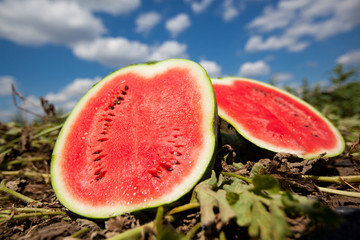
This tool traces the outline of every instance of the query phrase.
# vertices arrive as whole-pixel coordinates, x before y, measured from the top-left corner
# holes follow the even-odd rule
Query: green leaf
[[[290,229],[286,220],[286,216],[285,212],[281,209],[279,205],[272,201],[270,204],[270,209],[272,220],[273,218],[272,225],[273,231],[271,232],[272,234],[272,239],[284,239],[291,233]]]
[[[226,191],[221,189],[217,191],[214,190],[218,185],[214,171],[211,178],[202,182],[196,186],[195,190],[197,198],[200,204],[201,218],[201,222],[202,226],[209,226],[215,222],[215,216],[214,209],[216,206],[219,210],[220,216],[223,223],[227,224],[231,219],[236,217],[235,213],[228,202],[226,198]],[[221,178],[219,182],[222,182]]]
[[[248,232],[251,237],[255,237],[260,236],[260,238],[264,240],[267,239],[272,239],[271,237],[271,233],[274,229],[272,227],[272,219],[270,214],[262,203],[255,198],[253,198],[254,202],[251,213],[252,215],[251,223],[249,227]]]
[[[253,202],[252,193],[248,192],[249,191],[245,191],[241,194],[238,194],[238,201],[234,204],[232,206],[234,210],[237,217],[236,221],[239,226],[247,226],[251,223],[252,215],[252,210]]]
[[[259,237],[264,240],[271,239],[285,239],[290,232],[289,227],[286,220],[286,214],[281,208],[275,200],[270,200],[264,201],[264,197],[248,191],[244,191],[243,193],[239,194],[239,198],[237,202],[232,205],[237,217],[236,221],[238,225],[244,227],[248,226],[248,230],[249,236],[254,238]],[[269,206],[263,203],[265,202],[269,203]]]
[[[214,223],[215,218],[215,214],[213,210],[213,209],[216,204],[216,200],[213,196],[212,193],[212,189],[215,188],[217,182],[216,179],[215,173],[213,171],[211,178],[204,181],[198,184],[195,188],[196,197],[198,200],[200,204],[201,220],[202,225],[204,226],[208,226]]]
[[[254,192],[257,192],[255,193],[260,194],[262,190],[266,190],[269,193],[275,194],[280,192],[280,186],[278,182],[273,176],[267,175],[257,175],[253,178]]]
[[[227,184],[223,186],[223,189],[227,191],[227,192],[240,193],[244,191],[249,189],[251,187],[246,182],[238,178],[233,177],[231,178],[232,182],[231,184]]]
[[[239,199],[239,194],[237,194],[233,192],[226,192],[226,198],[230,205],[232,205],[236,203]]]
[[[176,230],[172,228],[167,225],[163,225],[160,232],[156,235],[156,239],[159,240],[170,240],[168,239],[175,240],[188,240],[188,238],[186,236],[175,231]]]
[[[218,204],[220,215],[221,219],[223,223],[228,224],[230,220],[236,217],[236,215],[233,209],[227,200],[226,195],[226,191],[221,189],[217,191],[215,196]]]
[[[239,169],[241,169],[242,168],[244,164],[240,162],[234,162],[232,165]]]
[[[257,175],[264,174],[264,173],[266,169],[263,165],[257,162],[258,163],[255,163],[250,172],[250,179],[252,179]]]

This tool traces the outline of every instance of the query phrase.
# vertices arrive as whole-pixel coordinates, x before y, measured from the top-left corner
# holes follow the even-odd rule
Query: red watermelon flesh
[[[97,218],[104,218],[123,213],[173,202],[189,191],[204,174],[213,157],[215,146],[216,121],[214,96],[211,83],[205,71],[197,64],[188,60],[173,59],[156,63],[133,65],[113,73],[94,86],[81,100],[75,108],[66,122],[56,144],[52,161],[52,183],[60,201],[71,210],[81,215]]]
[[[316,110],[302,100],[284,91],[267,84],[254,80],[241,78],[229,77],[230,78],[216,79],[212,80],[218,106],[219,116],[228,122],[244,137],[253,143],[258,146],[274,152],[287,152],[292,153],[304,158],[311,158],[325,152],[330,156],[338,155],[344,150],[344,142],[340,134],[331,123]]]

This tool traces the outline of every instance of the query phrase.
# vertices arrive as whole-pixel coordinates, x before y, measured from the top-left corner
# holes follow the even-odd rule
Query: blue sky
[[[211,77],[234,75],[252,78],[267,82],[273,78],[277,85],[300,86],[304,76],[313,84],[320,82],[325,84],[333,67],[339,62],[349,66],[360,66],[360,1],[354,0],[164,0],[0,0],[0,121],[7,122],[14,116],[15,108],[12,103],[11,82],[15,85],[17,90],[27,98],[26,105],[28,109],[40,113],[39,97],[44,97],[57,107],[69,112],[78,99],[96,82],[114,70],[130,64],[176,57],[187,58],[202,64]]]

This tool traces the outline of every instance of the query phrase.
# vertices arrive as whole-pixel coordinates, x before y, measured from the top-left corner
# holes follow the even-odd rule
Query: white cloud
[[[299,41],[295,38],[290,37],[286,36],[279,36],[281,37],[271,36],[265,40],[264,41],[262,36],[256,35],[251,37],[248,41],[245,46],[245,50],[250,52],[253,51],[271,50],[275,50],[283,48],[286,48],[290,51],[294,52],[298,52],[304,50],[309,44],[309,42],[303,41]]]
[[[48,43],[63,44],[68,44],[82,40],[94,38],[107,31],[100,19],[94,17],[90,11],[80,7],[76,2],[41,0],[34,1],[24,0],[5,0],[0,2],[0,37],[22,44],[31,44],[36,45]]]
[[[226,0],[224,1],[223,2],[223,6],[222,4],[223,9],[222,14],[223,18],[225,21],[229,21],[236,17],[239,13],[238,9],[234,6],[234,1],[232,0]]]
[[[240,66],[238,73],[240,76],[247,77],[254,77],[258,76],[267,75],[270,73],[270,69],[269,65],[265,62],[260,60],[261,61],[251,62],[247,62]]]
[[[45,97],[49,102],[54,104],[56,108],[61,108],[67,111],[72,109],[77,101],[96,83],[100,80],[100,77],[97,77],[93,79],[87,78],[78,78],[74,80],[74,81],[63,88],[63,89],[56,93],[48,93]]]
[[[209,76],[213,78],[216,77],[220,77],[221,75],[221,66],[219,66],[216,62],[212,61],[205,60],[201,60],[199,63],[207,72]]]
[[[272,80],[276,83],[281,83],[289,81],[293,79],[293,75],[288,73],[276,73],[272,75]]]
[[[138,8],[141,4],[141,0],[100,0],[102,1],[96,0],[75,0],[75,1],[83,7],[93,11],[105,12],[108,13],[115,15],[124,14],[126,14]],[[70,2],[74,0],[66,0]]]
[[[11,85],[14,84],[15,84],[15,78],[11,76],[0,76],[0,96],[7,96],[12,94],[12,90]]]
[[[168,58],[182,57],[185,58],[188,56],[186,52],[187,48],[186,44],[182,44],[175,41],[166,41],[160,45],[156,46],[147,45],[138,41],[131,41],[122,37],[116,38],[100,38],[93,41],[79,43],[74,46],[73,51],[76,56],[82,59],[98,62],[108,66],[117,67],[122,67],[131,64],[152,60],[162,60]]]
[[[265,8],[264,13],[263,15],[259,17],[254,19],[251,23],[246,26],[249,28],[257,28],[258,31],[263,32],[274,30],[278,28],[282,28],[287,26],[292,17],[293,13],[289,11],[274,12],[273,8],[269,7]]]
[[[290,51],[301,51],[310,45],[310,41],[315,40],[321,40],[353,29],[360,24],[360,1],[348,0],[339,1],[335,0],[280,0],[276,7],[269,6],[264,9],[263,14],[257,17],[247,25],[248,29],[255,31],[256,34],[249,39],[245,47],[247,51],[274,50],[284,48]],[[271,34],[267,39],[260,35],[264,33]],[[306,36],[309,40],[307,41],[301,40]]]
[[[213,1],[214,0],[202,0],[198,1],[194,0],[184,0],[187,2],[191,4],[191,9],[196,13],[200,13],[205,11],[210,5]]]
[[[188,54],[186,53],[187,47],[187,46],[188,45],[179,43],[176,41],[165,41],[164,43],[159,46],[155,47],[152,48],[152,52],[148,59],[149,60],[156,60],[154,61],[162,60],[170,58],[187,58]]]
[[[110,38],[100,38],[93,41],[79,43],[73,46],[73,50],[74,54],[78,57],[86,60],[99,62],[105,65],[119,67],[143,61],[148,58],[149,52],[149,48],[147,45],[137,41],[130,41],[127,39],[122,37],[114,38],[108,37]]]
[[[166,29],[170,32],[173,37],[175,37],[186,29],[191,26],[191,22],[189,17],[188,15],[184,13],[181,13],[179,14],[173,18],[168,20],[166,23]]]
[[[150,12],[146,13],[140,14],[136,20],[136,32],[148,33],[152,29],[160,22],[161,18],[160,14],[159,14],[155,12]]]
[[[307,62],[306,60],[306,64],[305,62],[306,66],[311,67],[316,67],[320,64],[316,61],[314,60],[308,60]]]
[[[345,54],[344,54],[337,58],[337,63],[341,63],[346,65],[355,64],[359,64],[360,62],[360,49],[356,49],[356,50],[351,51]]]

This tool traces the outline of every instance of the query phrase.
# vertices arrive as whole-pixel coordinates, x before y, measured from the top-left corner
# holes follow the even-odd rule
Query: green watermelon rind
[[[81,98],[67,118],[58,136],[53,152],[51,162],[51,183],[57,197],[62,204],[71,211],[77,214],[87,217],[97,219],[103,219],[122,214],[126,212],[132,212],[136,211],[173,203],[191,191],[196,184],[208,173],[214,162],[217,144],[217,134],[218,122],[217,107],[215,97],[210,78],[202,66],[190,60],[184,59],[168,59],[163,61],[139,64],[133,64],[115,71],[99,81]],[[179,66],[187,68],[195,74],[199,79],[198,83],[202,88],[204,104],[206,104],[206,109],[204,109],[204,130],[206,143],[200,158],[201,159],[190,175],[183,181],[181,185],[173,189],[170,194],[158,200],[146,203],[129,206],[104,206],[96,207],[82,204],[81,199],[75,199],[68,193],[60,172],[61,150],[65,143],[65,137],[71,129],[72,123],[77,119],[77,114],[86,106],[86,102],[95,95],[100,88],[114,77],[120,74],[133,71],[144,76],[149,76],[175,66]]]
[[[296,96],[286,91],[266,83],[256,80],[248,78],[240,77],[224,77],[220,78],[212,78],[211,80],[213,84],[226,85],[231,85],[235,80],[247,81],[252,83],[261,85],[284,94],[294,100],[300,103],[308,108],[315,114],[320,117],[323,121],[331,130],[335,134],[337,141],[337,147],[333,148],[331,151],[327,150],[325,155],[328,157],[332,157],[336,156],[340,154],[344,151],[345,145],[344,139],[336,127],[324,116],[316,109],[308,103]],[[279,148],[274,145],[262,140],[252,136],[244,127],[237,123],[237,121],[228,115],[218,106],[218,111],[219,117],[227,122],[232,125],[239,134],[247,140],[259,147],[274,152],[285,152],[294,154],[304,159],[311,159],[316,157],[323,152],[318,152],[311,154],[304,154],[299,151],[295,151],[292,149]]]

